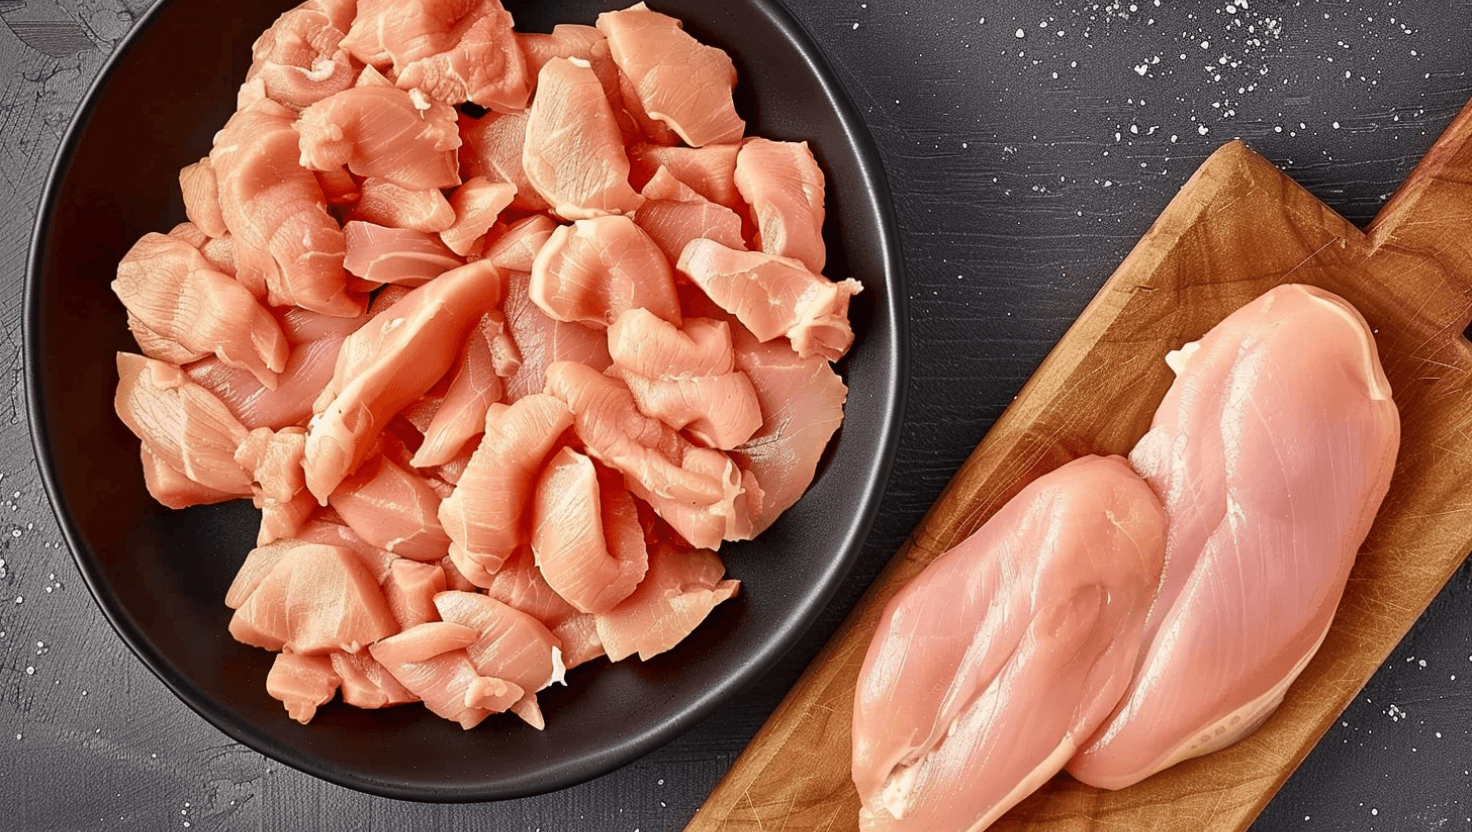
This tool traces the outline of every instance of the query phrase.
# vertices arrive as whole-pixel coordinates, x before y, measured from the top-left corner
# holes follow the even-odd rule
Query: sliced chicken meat
[[[319,707],[332,700],[342,681],[333,668],[332,660],[326,656],[308,656],[291,653],[278,653],[267,676],[266,687],[268,694],[283,703],[291,719],[303,724],[309,723]]]
[[[407,229],[429,233],[441,233],[455,222],[455,210],[439,189],[408,190],[386,180],[369,178],[362,181],[359,199],[354,207],[352,218],[388,227]]]
[[[710,201],[676,178],[665,168],[661,168],[643,189],[646,201],[635,214],[635,222],[655,243],[672,263],[677,262],[685,247],[694,239],[710,239],[732,249],[742,250],[746,249],[742,218],[730,209]]]
[[[521,273],[530,273],[534,264],[536,255],[546,243],[559,225],[546,215],[538,214],[518,221],[507,227],[503,233],[489,241],[484,251],[484,257],[503,270]]]
[[[633,592],[646,573],[648,559],[643,530],[633,500],[618,475],[570,448],[563,448],[551,458],[536,484],[531,541],[536,564],[550,587],[581,613],[606,613]]]
[[[618,661],[636,653],[645,661],[672,648],[692,632],[717,605],[733,597],[739,588],[739,581],[723,578],[725,570],[718,556],[709,550],[682,551],[662,542],[650,547],[648,573],[635,592],[611,611],[594,617],[599,638],[610,660]]]
[[[264,99],[236,112],[217,136],[209,158],[217,178],[222,216],[234,243],[238,280],[257,296],[265,296],[273,306],[300,306],[323,313],[351,317],[362,313],[363,299],[350,293],[342,263],[344,241],[342,229],[327,211],[326,200],[316,176],[301,167],[296,111]]]
[[[343,702],[354,707],[373,709],[415,702],[418,698],[404,687],[364,649],[352,654],[336,652],[329,655],[333,670],[340,677]]]
[[[481,175],[467,180],[457,189],[449,201],[454,216],[450,224],[440,230],[442,240],[453,252],[462,257],[467,255],[495,224],[499,216],[514,200],[516,192],[515,186],[505,182],[492,182]]]
[[[544,391],[547,367],[558,361],[569,361],[583,364],[601,372],[611,365],[606,334],[579,324],[556,321],[549,317],[529,298],[530,275],[512,273],[508,276],[506,301],[503,306],[508,328],[521,364],[506,381],[506,398],[511,402]]]
[[[370,450],[372,442],[390,418],[431,388],[451,366],[467,333],[500,299],[502,288],[498,271],[482,260],[447,272],[431,282],[409,292],[402,300],[382,312],[344,340],[331,382],[318,399],[309,431],[305,467],[309,488],[322,504],[344,478],[357,469]]]
[[[201,485],[172,467],[153,452],[146,442],[139,447],[146,489],[156,501],[168,508],[181,509],[196,505],[213,504],[238,499],[244,495],[214,489]]]
[[[524,211],[546,211],[548,204],[528,180],[523,163],[528,117],[527,113],[504,114],[491,113],[479,119],[461,115],[459,127],[463,140],[459,155],[462,176],[467,180],[484,176],[487,180],[508,183],[515,187],[515,195],[510,207]]]
[[[629,147],[628,156],[631,166],[630,182],[642,191],[654,178],[661,168],[666,168],[673,177],[709,201],[728,208],[740,215],[749,210],[735,184],[735,169],[741,144],[712,145],[700,148],[680,147],[668,147],[646,144]]]
[[[851,278],[835,283],[807,269],[800,261],[759,252],[738,251],[709,240],[696,240],[685,247],[677,268],[705,291],[718,305],[735,316],[763,342],[785,334],[802,357],[817,355],[832,361],[846,353],[854,338],[847,315],[850,298],[862,291],[862,284]]]
[[[511,708],[540,731],[545,726],[536,703],[536,692],[555,682],[563,682],[564,667],[560,657],[560,642],[542,623],[530,615],[482,594],[452,591],[437,594],[433,602],[443,620],[463,625],[479,632],[479,638],[464,649],[479,674],[512,682],[524,691],[525,707]]]
[[[625,10],[600,14],[596,25],[607,36],[613,60],[628,80],[644,112],[667,125],[692,147],[739,142],[746,125],[736,112],[731,95],[737,79],[734,65],[723,50],[702,44],[683,31],[680,20],[650,10],[642,2]]]
[[[737,158],[734,179],[741,196],[749,204],[757,227],[756,244],[760,251],[799,260],[815,274],[821,274],[826,264],[826,248],[822,234],[824,214],[824,176],[806,142],[783,142],[753,137],[743,144]]]
[[[1109,721],[1067,766],[1075,778],[1103,788],[1123,788],[1179,761],[1227,746],[1253,730],[1277,708],[1289,686],[1313,656],[1331,623],[1358,549],[1388,488],[1399,445],[1399,416],[1368,325],[1351,305],[1323,289],[1291,284],[1277,287],[1235,312],[1197,341],[1169,358],[1178,376],[1156,413],[1151,429],[1131,453],[1131,464],[1163,498],[1171,521],[1164,577],[1145,632],[1148,642],[1128,691]]]
[[[492,713],[503,712],[524,695],[521,688],[507,681],[479,675],[463,648],[475,642],[481,635],[472,628],[446,622],[429,622],[409,629],[370,646],[369,653],[407,690],[421,699],[431,711],[444,718],[458,723],[468,731]]]
[[[199,360],[212,353],[208,351],[191,350],[171,339],[161,335],[146,326],[132,311],[127,311],[128,328],[140,350],[145,356],[171,364],[180,365]],[[250,375],[248,370],[239,370],[242,374]]]
[[[393,284],[411,287],[421,286],[449,270],[462,266],[465,262],[445,246],[437,234],[404,228],[388,227],[356,219],[345,224],[346,254],[344,264],[347,271],[374,284]]]
[[[378,456],[370,460],[342,482],[330,495],[329,502],[356,535],[371,546],[414,560],[436,562],[445,555],[450,541],[438,519],[441,498],[424,478],[400,466],[385,456]]]
[[[529,109],[523,153],[523,169],[529,182],[558,215],[570,221],[610,214],[631,214],[643,201],[628,183],[629,166],[619,125],[599,80],[586,60],[554,58],[542,68],[538,82],[538,93]]]
[[[340,29],[329,14],[319,9],[301,6],[286,12],[256,40],[252,47],[253,62],[246,76],[247,83],[258,79],[263,96],[296,110],[353,86],[359,70],[349,53],[340,46],[346,30]]]
[[[312,413],[314,399],[330,380],[343,341],[340,337],[323,339],[300,345],[293,349],[274,390],[267,388],[248,372],[231,366],[214,356],[183,367],[191,380],[215,394],[237,419],[248,429],[264,427],[277,428],[304,423]]]
[[[250,474],[255,505],[264,513],[257,546],[295,536],[318,507],[305,488],[304,475],[301,465],[305,446],[305,431],[302,427],[290,426],[277,431],[266,428],[253,429],[235,452],[235,461]]]
[[[677,325],[682,318],[669,263],[655,243],[627,216],[607,216],[583,220],[556,229],[537,255],[532,268],[529,294],[534,304],[554,320],[579,323],[602,330],[626,309],[644,308]]]
[[[535,563],[534,556],[529,548],[524,548],[503,564],[485,588],[486,595],[532,616],[545,625],[561,643],[560,661],[568,669],[605,655],[591,615],[579,612],[549,586]]]
[[[251,476],[235,460],[235,450],[247,438],[248,432],[213,394],[193,382],[177,367],[138,355],[119,352],[117,359],[119,382],[114,401],[117,415],[161,463],[181,473],[190,480],[214,491],[246,496],[251,494]]]
[[[424,623],[441,619],[433,602],[436,595],[445,591],[447,587],[446,574],[437,561],[428,563],[399,558],[392,563],[388,577],[382,582],[385,598],[392,613],[401,628],[406,629]]]
[[[186,215],[205,237],[223,237],[228,231],[221,209],[218,178],[208,156],[180,170],[179,179]],[[201,240],[195,245],[203,245]]]
[[[520,547],[529,544],[532,499],[537,475],[551,449],[574,420],[566,403],[550,396],[533,394],[510,405],[494,404],[488,409],[483,437],[452,495],[441,504],[439,517],[452,542],[449,552],[462,572],[474,582],[476,577],[466,570],[474,564],[491,574]]]
[[[212,353],[230,365],[247,370],[264,385],[275,386],[277,376],[286,366],[289,347],[274,317],[244,287],[209,264],[197,249],[179,238],[150,232],[135,243],[120,263],[111,286],[141,330],[178,345],[184,354]],[[164,349],[155,341],[155,353],[177,355],[180,351]]]
[[[393,564],[400,559],[397,555],[369,544],[352,531],[341,519],[334,510],[326,509],[320,511],[301,528],[295,537],[301,541],[339,547],[352,552],[378,583],[383,584],[387,579]]]
[[[240,642],[277,651],[283,650],[304,655],[323,655],[335,651],[353,653],[398,631],[398,627],[376,580],[350,550],[333,546],[310,544],[288,548],[268,573],[234,612],[230,624],[230,633]]]
[[[859,829],[943,832],[981,830],[1055,774],[1106,718],[1125,690],[1142,646],[1142,631],[1163,563],[1167,519],[1158,499],[1119,456],[1077,459],[1029,484],[973,534],[934,561],[888,602],[860,672],[854,701],[852,776],[862,801]]]
[[[344,167],[360,177],[378,178],[412,191],[452,187],[460,183],[456,150],[461,144],[454,108],[443,102],[426,99],[423,95],[386,86],[354,86],[307,107],[293,126],[300,135],[300,165],[311,171],[330,171]]]
[[[643,309],[632,309],[622,313],[609,329],[609,350],[615,366],[611,373],[626,383],[640,411],[686,433],[708,448],[731,449],[748,441],[764,421],[758,398],[750,378],[734,367],[735,358],[728,323],[708,318],[687,318],[681,329]]]
[[[471,439],[484,431],[486,415],[490,406],[501,400],[504,389],[501,372],[507,365],[498,366],[497,353],[509,350],[499,343],[505,337],[505,324],[499,312],[485,315],[471,331],[462,354],[451,372],[451,379],[438,408],[424,430],[424,441],[414,454],[412,464],[418,468],[429,468],[449,463],[459,455]]]

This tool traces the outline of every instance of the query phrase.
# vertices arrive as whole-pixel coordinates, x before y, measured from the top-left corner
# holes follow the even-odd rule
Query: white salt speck
[[[1419,667],[1424,668],[1428,665],[1425,659],[1420,659],[1418,662]]]
[[[1340,129],[1340,122],[1336,121],[1332,123],[1333,130],[1334,129]]]
[[[1145,76],[1148,72],[1149,67],[1148,64],[1142,64],[1134,66],[1134,71],[1141,76]]]
[[[1015,38],[1022,39],[1026,37],[1026,34],[1023,28],[1018,28],[1015,33]]]
[[[35,671],[34,666],[27,666],[25,671],[27,675],[34,675]]]
[[[1044,28],[1045,30],[1048,26],[1048,25],[1047,21],[1040,21],[1039,24],[1039,28]]]
[[[1282,133],[1284,129],[1280,126],[1275,126],[1274,128],[1274,132],[1278,133]]]
[[[980,18],[979,19],[978,23],[982,25],[986,24],[986,19],[984,16]]]
[[[852,29],[855,30],[859,29],[860,25],[857,21],[852,24]]]
[[[1438,731],[1439,732],[1435,732],[1435,737],[1439,739],[1442,738],[1442,733]]]
[[[1370,813],[1373,817],[1378,815],[1378,809],[1376,808],[1371,808]]]
[[[23,596],[17,595],[14,602],[17,606],[23,603]]]
[[[657,785],[661,785],[660,786],[664,785],[665,781],[663,778],[662,778],[657,781]]]
[[[1210,41],[1202,41],[1200,44],[1200,48],[1204,50],[1210,48]]]
[[[1198,128],[1198,133],[1203,136],[1209,134],[1209,128],[1205,125],[1199,125]]]

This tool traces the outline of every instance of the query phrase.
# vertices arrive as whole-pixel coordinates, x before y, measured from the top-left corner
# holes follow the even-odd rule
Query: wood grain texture
[[[1224,145],[1196,172],[1096,296],[954,478],[905,545],[692,821],[686,832],[856,829],[859,803],[848,776],[852,699],[859,668],[883,607],[894,593],[935,557],[966,537],[1030,480],[1083,453],[1126,453],[1143,434],[1172,377],[1162,359],[1166,351],[1198,338],[1225,316],[1280,282],[1312,283],[1344,296],[1369,320],[1402,417],[1402,449],[1390,491],[1356,562],[1338,613],[1320,650],[1262,730],[1226,750],[1179,765],[1133,787],[1110,794],[1059,776],[992,827],[999,830],[1244,830],[1387,656],[1467,555],[1472,536],[1472,347],[1461,335],[1472,314],[1472,109],[1469,104],[1366,231],[1355,228],[1239,141]]]

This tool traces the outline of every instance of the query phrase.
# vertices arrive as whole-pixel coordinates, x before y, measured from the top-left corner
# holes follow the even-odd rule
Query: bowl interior
[[[112,413],[116,351],[136,351],[109,285],[119,258],[140,235],[184,221],[177,171],[205,154],[230,113],[255,38],[291,1],[231,3],[227,14],[215,0],[174,0],[161,4],[136,30],[100,77],[63,145],[44,201],[28,286],[28,388],[43,475],[79,567],[105,613],[129,645],[186,703],[232,737],[285,763],[344,785],[391,797],[439,801],[500,799],[547,791],[599,775],[646,752],[687,728],[767,667],[801,634],[846,574],[876,509],[896,439],[903,391],[902,300],[895,235],[877,159],[862,127],[808,40],[771,0],[661,0],[656,7],[685,19],[690,32],[731,52],[742,75],[737,102],[754,135],[811,141],[828,175],[830,276],[856,276],[866,287],[852,307],[857,344],[841,368],[851,388],[846,419],[810,493],[759,540],[722,549],[730,574],[744,581],[743,591],[676,650],[649,662],[596,663],[571,672],[568,686],[543,693],[548,729],[536,732],[513,718],[492,718],[468,733],[416,706],[372,712],[336,705],[323,708],[310,726],[294,724],[263,688],[272,655],[234,642],[227,633],[226,587],[253,542],[258,515],[246,502],[172,512],[154,503],[145,492],[135,440]],[[545,3],[507,2],[522,28],[546,31],[556,22],[592,22],[597,12],[626,5],[588,0]]]

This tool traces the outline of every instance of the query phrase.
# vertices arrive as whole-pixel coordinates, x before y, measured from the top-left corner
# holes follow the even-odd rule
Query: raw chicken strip
[[[181,365],[201,359],[212,353],[207,350],[195,351],[187,348],[172,339],[162,336],[145,325],[130,309],[127,313],[128,327],[142,353],[148,357],[176,365]],[[240,372],[249,374],[249,370]]]
[[[241,642],[276,651],[284,650],[305,655],[323,655],[335,651],[352,653],[399,630],[376,581],[350,550],[332,546],[310,544],[289,548],[233,615],[229,628],[232,636]]]
[[[682,536],[698,548],[717,549],[723,540],[742,540],[751,538],[748,502],[749,484],[732,460],[722,452],[693,445],[668,426],[640,414],[626,385],[585,366],[568,362],[556,362],[547,369],[547,392],[565,401],[573,413],[575,430],[591,457],[621,472],[631,493],[648,503]]]
[[[748,209],[735,184],[734,175],[741,144],[713,145],[701,148],[676,147],[642,144],[629,147],[628,154],[631,166],[630,182],[642,191],[657,174],[660,168],[666,168],[674,178],[692,189],[707,200],[726,207],[739,214],[744,214]]]
[[[179,178],[186,214],[191,222],[205,237],[223,237],[228,231],[223,216],[220,204],[218,179],[208,156],[180,170]],[[203,245],[203,241],[197,241],[195,245]]]
[[[392,416],[425,393],[451,366],[469,329],[498,302],[502,290],[499,272],[487,262],[481,261],[452,270],[414,290],[344,340],[332,381],[319,398],[309,430],[305,468],[308,487],[323,505],[341,481],[361,464],[375,438]]]
[[[504,309],[508,329],[521,361],[520,367],[506,380],[506,398],[512,402],[543,391],[546,381],[546,368],[556,361],[570,361],[588,366],[600,372],[607,369],[611,363],[605,334],[581,325],[552,320],[532,302],[529,296],[529,275],[509,274]]]
[[[354,707],[374,709],[419,701],[417,697],[406,689],[365,650],[350,654],[338,652],[330,654],[333,671],[340,677],[343,702]]]
[[[511,709],[539,731],[545,727],[535,693],[556,681],[565,683],[558,640],[544,625],[532,616],[486,596],[467,592],[444,592],[435,596],[434,603],[442,619],[478,630],[481,636],[465,650],[477,672],[484,676],[506,680],[521,688],[526,694]]]
[[[536,485],[531,543],[536,563],[549,586],[581,613],[606,613],[631,594],[645,575],[648,559],[643,531],[633,500],[617,475],[607,469],[597,469],[591,458],[565,447],[552,457]]]
[[[445,622],[431,622],[417,626],[370,646],[369,651],[373,658],[385,667],[404,688],[420,698],[431,711],[442,717],[458,723],[466,730],[474,727],[492,713],[504,711],[525,694],[521,688],[503,680],[481,676],[475,670],[463,648],[479,639],[479,633],[471,628]]]
[[[527,113],[507,114],[491,113],[480,119],[461,116],[459,126],[463,140],[460,152],[461,175],[467,180],[477,177],[512,184],[516,189],[511,207],[524,211],[543,211],[548,209],[547,203],[529,182],[523,166],[523,159],[528,118]]]
[[[116,278],[110,286],[140,327],[178,345],[190,354],[214,353],[224,362],[251,372],[264,385],[275,386],[276,374],[285,369],[289,347],[275,319],[244,287],[209,264],[198,250],[179,238],[150,232],[135,243],[119,264]]]
[[[485,590],[486,595],[532,616],[544,624],[561,643],[561,660],[566,668],[570,669],[604,655],[592,615],[580,613],[549,586],[534,562],[534,556],[529,548],[524,548],[505,562],[492,578]]]
[[[214,357],[195,362],[183,368],[193,381],[215,394],[230,411],[248,430],[263,427],[277,428],[303,423],[312,413],[314,399],[331,379],[343,337],[318,340],[296,346],[292,351],[274,390],[268,389],[247,371],[233,367]]]
[[[392,563],[389,574],[383,585],[386,600],[395,619],[403,629],[440,619],[433,600],[437,594],[445,591],[447,586],[446,574],[437,562],[425,563],[399,558]]]
[[[523,153],[523,168],[527,179],[559,216],[570,220],[590,218],[606,214],[631,214],[644,201],[628,183],[629,166],[620,129],[600,82],[586,60],[555,58],[546,64],[539,75],[538,92],[529,110]]]
[[[851,278],[835,283],[808,270],[800,261],[758,252],[737,251],[710,240],[696,240],[685,247],[677,268],[705,291],[715,302],[738,319],[763,342],[786,334],[799,356],[819,355],[833,362],[846,353],[854,338],[847,316],[850,298],[862,291],[862,284]]]
[[[676,178],[665,168],[661,168],[643,189],[646,201],[635,214],[635,221],[650,237],[672,263],[677,262],[684,249],[691,241],[702,238],[711,239],[728,248],[742,250],[746,249],[742,218],[730,209],[710,201]]]
[[[342,680],[334,670],[331,659],[324,656],[307,656],[290,653],[278,653],[266,679],[266,688],[269,695],[283,702],[290,718],[302,724],[310,723],[318,707],[332,700]]]
[[[735,183],[742,197],[750,206],[757,228],[756,245],[764,253],[798,259],[815,274],[821,274],[826,264],[826,248],[822,234],[824,215],[824,177],[806,142],[783,142],[754,138],[744,143],[738,155],[734,176]]]
[[[537,254],[550,238],[558,224],[546,215],[538,214],[519,221],[507,227],[504,233],[489,242],[484,252],[485,258],[492,261],[499,269],[527,274],[531,271]]]
[[[282,330],[288,342],[294,347],[325,339],[340,340],[355,331],[368,321],[370,316],[366,315],[349,318],[326,315],[297,307],[293,307],[283,311],[279,319]]]
[[[195,482],[163,461],[152,451],[146,442],[139,447],[146,487],[149,493],[157,502],[171,509],[181,509],[196,505],[213,504],[241,498],[240,494],[215,490]]]
[[[303,5],[286,12],[256,40],[252,47],[253,62],[246,76],[247,83],[259,79],[264,96],[284,105],[298,110],[352,86],[358,74],[350,54],[339,45],[345,34],[326,12]]]
[[[401,285],[411,287],[420,286],[451,269],[463,265],[464,261],[447,248],[437,235],[407,228],[396,228],[355,220],[345,224],[346,255],[343,263],[347,271],[373,283]]]
[[[681,551],[661,542],[650,546],[648,573],[635,592],[610,612],[595,616],[597,633],[610,660],[619,661],[637,652],[642,662],[672,648],[692,632],[708,615],[715,606],[736,595],[740,581],[722,579],[725,569],[718,556],[709,550]]]
[[[734,355],[729,327],[725,322],[706,318],[688,318],[680,329],[641,308],[624,311],[609,329],[609,348],[616,367],[611,373],[626,383],[640,411],[678,430],[683,430],[708,448],[731,449],[746,442],[764,422],[755,389],[745,374],[734,370]]]
[[[290,549],[306,544],[305,540],[287,539],[264,545],[259,545],[250,551],[235,575],[225,597],[225,605],[232,610],[239,608],[260,585]]]
[[[300,306],[327,314],[351,317],[362,313],[362,299],[349,293],[342,263],[344,244],[342,229],[327,211],[325,197],[316,177],[300,165],[296,112],[266,99],[237,111],[218,134],[209,158],[216,174],[223,217],[234,243],[238,280],[257,296],[265,296],[273,306]]]
[[[1142,629],[1162,567],[1167,519],[1158,499],[1120,457],[1089,456],[1072,462],[1030,483],[976,532],[936,560],[889,601],[860,672],[854,703],[852,776],[863,803],[858,826],[866,832],[913,830],[924,832],[980,831],[1052,776],[1105,719],[1128,685],[1142,642]]]
[[[455,221],[455,210],[439,189],[408,190],[386,180],[370,178],[364,180],[361,186],[359,200],[354,209],[353,218],[388,227],[407,229],[429,233],[439,233],[450,227]]]
[[[358,176],[383,179],[411,191],[452,187],[460,183],[456,150],[461,144],[454,108],[445,103],[391,87],[374,85],[349,88],[306,108],[294,126],[300,137],[300,165],[308,170],[329,171],[345,166]]]
[[[419,561],[436,562],[446,554],[450,541],[439,521],[440,497],[425,479],[401,467],[386,456],[377,456],[364,464],[331,493],[329,502],[355,534],[371,546]]]
[[[574,420],[566,404],[550,396],[533,394],[510,405],[492,404],[485,421],[485,433],[452,495],[441,504],[439,518],[452,541],[449,552],[462,572],[474,582],[475,577],[466,571],[471,561],[492,574],[504,560],[529,541],[532,497],[538,472],[554,444]]]
[[[1178,376],[1156,413],[1151,429],[1131,453],[1131,464],[1163,498],[1171,522],[1166,571],[1145,633],[1149,641],[1129,690],[1109,722],[1067,767],[1075,778],[1105,788],[1122,788],[1183,760],[1225,747],[1251,732],[1276,709],[1290,685],[1317,650],[1332,620],[1359,547],[1389,486],[1399,444],[1399,417],[1367,323],[1351,305],[1326,291],[1301,285],[1279,286],[1229,316],[1198,341],[1169,356]]]
[[[533,262],[529,292],[532,301],[552,319],[602,329],[626,309],[643,308],[678,325],[682,319],[669,262],[651,239],[628,217],[610,216],[575,221],[572,226],[561,226],[554,231]]]
[[[688,144],[694,147],[740,141],[746,124],[735,112],[731,94],[736,82],[736,70],[724,50],[702,44],[683,31],[680,20],[648,9],[642,2],[625,10],[600,14],[596,25],[607,36],[612,57],[631,85],[643,110],[652,118],[664,122]]]
[[[305,444],[305,431],[302,427],[290,426],[277,431],[266,428],[255,428],[235,451],[235,461],[251,474],[254,505],[262,511],[262,522],[256,545],[264,545],[280,539],[294,537],[318,507],[305,488],[304,477],[301,465]]]
[[[497,364],[498,341],[504,337],[505,324],[499,313],[488,313],[471,331],[440,405],[424,430],[424,440],[413,456],[412,465],[417,468],[430,468],[451,462],[473,437],[484,431],[485,418],[490,406],[501,399],[504,388]]]
[[[514,200],[516,192],[515,186],[505,182],[492,182],[481,175],[467,180],[454,192],[449,201],[453,214],[453,221],[445,228],[441,229],[441,238],[452,251],[463,257],[471,251],[477,241],[481,240],[495,223],[498,217]]]
[[[379,584],[385,583],[394,563],[401,559],[392,553],[370,545],[357,536],[336,514],[335,510],[327,509],[320,511],[300,529],[296,536],[300,541],[339,547],[351,551]]]
[[[195,384],[177,367],[138,355],[119,352],[117,359],[119,382],[115,397],[115,411],[124,423],[163,464],[210,490],[242,496],[251,495],[251,476],[235,460],[235,449],[246,439],[248,432],[210,392]]]
[[[737,368],[750,379],[759,401],[764,423],[748,442],[731,453],[743,470],[751,473],[760,484],[764,495],[752,518],[754,534],[760,534],[805,493],[813,481],[818,464],[830,440],[842,423],[848,388],[823,357],[801,358],[781,341],[761,343],[738,323],[732,324]]]

